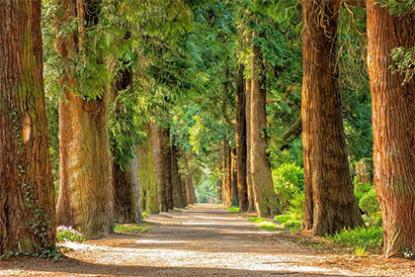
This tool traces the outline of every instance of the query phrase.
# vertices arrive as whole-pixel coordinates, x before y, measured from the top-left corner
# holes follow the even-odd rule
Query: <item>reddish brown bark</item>
[[[55,237],[53,184],[51,173],[51,166],[48,152],[47,125],[44,96],[43,73],[43,54],[40,24],[41,4],[40,0],[29,0],[25,1],[13,0],[0,3],[0,56],[2,60],[0,64],[0,212],[0,256],[9,252],[31,253],[38,252],[46,248],[54,247]]]
[[[391,16],[386,9],[378,7],[373,0],[367,0],[368,63],[372,101],[372,111],[374,143],[374,179],[383,214],[384,244],[384,255],[389,256],[402,255],[404,251],[415,252],[415,162],[414,153],[415,145],[414,141],[415,133],[415,78],[403,85],[403,78],[398,73],[394,73],[392,69],[391,50],[397,47],[415,47],[415,14],[413,13],[398,17]]]
[[[231,152],[231,199],[231,205],[234,206],[238,206],[239,204],[239,195],[237,179],[237,162],[236,149],[232,149]]]
[[[246,157],[246,178],[247,190],[248,208],[248,212],[255,212],[255,203],[253,189],[252,181],[251,162],[251,80],[245,80],[245,99],[246,103],[245,105],[246,127],[246,152],[247,150]]]
[[[245,212],[248,210],[249,204],[248,199],[247,176],[247,160],[246,121],[245,108],[246,104],[245,93],[244,68],[241,64],[238,69],[237,84],[237,93],[236,97],[237,109],[237,115],[236,119],[237,123],[236,130],[236,147],[237,169],[237,185],[238,191],[239,205],[240,211]]]
[[[250,166],[252,177],[252,185],[255,203],[255,208],[258,216],[265,217],[273,215],[277,212],[277,201],[273,186],[271,170],[267,155],[267,149],[268,141],[266,135],[266,129],[267,125],[266,118],[266,100],[265,77],[265,70],[261,52],[259,46],[253,43],[253,56],[252,60],[253,72],[251,83],[250,121]],[[256,38],[257,34],[253,33],[253,38]]]
[[[302,133],[304,164],[304,176],[306,200],[304,227],[315,235],[323,235],[335,233],[345,228],[352,228],[363,224],[355,198],[352,181],[350,176],[344,131],[342,122],[341,103],[338,81],[338,69],[336,65],[336,38],[339,1],[334,0],[328,1],[314,1],[302,0],[304,25],[302,37],[303,45],[303,65],[304,71],[302,97]]]
[[[60,102],[59,108],[60,168],[60,191],[57,206],[57,219],[59,224],[72,226],[82,232],[88,237],[96,237],[111,232],[112,228],[113,206],[112,165],[110,157],[108,127],[108,105],[110,90],[103,88],[103,94],[98,100],[88,101],[72,92],[77,85],[76,74],[68,65],[61,77],[62,84],[65,92],[63,98]],[[62,30],[77,17],[79,23],[78,30],[73,33],[62,32],[57,39],[57,50],[63,62],[70,64],[79,51],[87,51],[85,43],[86,32],[85,25],[90,27],[96,24],[98,20],[98,10],[99,1],[83,1],[59,0],[58,4],[62,12],[58,25],[58,30]]]
[[[223,159],[222,163],[223,163],[222,167],[223,171],[222,182],[222,202],[226,207],[230,207],[232,204],[232,158],[231,149],[228,142],[224,139],[223,146],[222,159]]]

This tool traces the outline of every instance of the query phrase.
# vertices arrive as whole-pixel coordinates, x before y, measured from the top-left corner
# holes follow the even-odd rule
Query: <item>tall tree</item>
[[[184,197],[185,195],[185,187],[184,189],[179,169],[179,150],[176,144],[174,139],[171,144],[171,163],[172,179],[173,197],[174,207],[179,208],[183,208],[186,206]]]
[[[9,252],[34,253],[54,246],[55,238],[54,205],[53,185],[51,173],[51,166],[48,151],[47,123],[45,107],[43,73],[43,53],[40,23],[41,11],[41,0],[13,1],[0,1],[0,16],[2,20],[0,27],[0,55],[2,59],[0,67],[0,203],[0,256]]]
[[[302,0],[303,14],[303,32],[302,36],[303,48],[303,70],[302,107],[302,132],[304,167],[304,182],[306,198],[306,203],[304,227],[315,235],[322,235],[335,233],[345,228],[352,228],[363,224],[361,216],[354,195],[353,185],[349,171],[348,159],[346,151],[346,145],[341,112],[341,103],[338,80],[338,70],[336,62],[336,40],[337,24],[340,1],[336,0],[324,1],[314,1]]]
[[[375,174],[374,178],[383,213],[384,241],[384,255],[389,256],[402,255],[404,251],[415,252],[415,240],[414,236],[415,228],[415,161],[414,156],[415,116],[415,79],[405,80],[405,76],[395,73],[391,67],[393,63],[392,58],[393,49],[399,47],[412,48],[415,44],[415,10],[407,11],[401,14],[396,14],[384,7],[380,7],[381,1],[367,0],[368,64],[372,99],[374,151],[373,156]],[[399,2],[398,7],[405,4]]]
[[[131,128],[134,128],[133,120],[131,119],[133,112],[123,100],[124,94],[131,94],[133,82],[133,71],[131,66],[127,61],[123,61],[121,69],[116,76],[113,88],[113,96],[114,110],[111,116],[118,133],[114,134],[110,137],[112,153],[114,157],[113,162],[113,176],[114,198],[114,220],[119,223],[141,223],[140,198],[140,190],[138,180],[137,158],[134,154],[135,149],[134,140],[129,140],[125,137],[134,137]],[[127,41],[130,37],[130,35],[128,32],[125,38]]]
[[[165,129],[161,128],[154,123],[151,123],[151,133],[153,152],[154,161],[154,165],[156,172],[158,188],[159,210],[161,212],[168,212],[167,197],[167,185],[169,181],[170,176],[168,174],[168,164],[170,164],[170,161],[167,156],[168,141],[168,137]]]
[[[251,90],[250,113],[250,164],[256,212],[261,216],[267,217],[272,215],[277,212],[277,201],[274,190],[271,171],[270,163],[267,156],[267,148],[268,144],[266,130],[267,125],[266,116],[266,98],[265,75],[265,67],[260,47],[257,40],[259,36],[254,30],[252,38],[252,71]]]
[[[237,182],[239,202],[239,207],[242,212],[248,211],[249,205],[248,199],[247,176],[247,140],[245,107],[246,105],[245,91],[244,68],[242,65],[239,65],[237,73],[237,85],[236,96],[237,100],[236,102],[237,106],[236,127],[236,146],[237,168]]]
[[[59,105],[60,170],[60,190],[57,207],[57,218],[59,224],[72,226],[79,230],[89,237],[94,237],[109,233],[112,228],[113,204],[112,169],[109,146],[108,117],[109,85],[96,81],[97,75],[103,72],[85,72],[86,69],[93,70],[107,70],[100,49],[93,49],[98,46],[89,40],[93,30],[99,23],[101,0],[56,0],[59,11],[58,25],[57,50],[62,63],[61,84],[65,92]],[[68,27],[76,21],[78,25],[76,29],[68,33]],[[95,83],[96,87],[90,88]]]
[[[248,212],[255,212],[255,202],[254,197],[252,180],[251,161],[251,80],[249,79],[245,81],[245,101],[246,101],[245,105],[246,127],[246,171],[247,196],[248,200]]]

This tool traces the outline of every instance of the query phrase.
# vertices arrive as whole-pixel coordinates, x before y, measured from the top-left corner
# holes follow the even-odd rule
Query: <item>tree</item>
[[[183,183],[179,170],[179,150],[177,145],[176,145],[174,139],[171,144],[171,163],[172,179],[173,197],[174,207],[179,208],[184,208],[186,205],[185,193],[185,189],[183,185]]]
[[[113,93],[114,110],[111,116],[114,126],[112,126],[116,131],[113,130],[110,137],[112,153],[114,157],[113,162],[113,178],[114,200],[114,218],[117,223],[141,223],[140,196],[140,190],[138,180],[137,164],[138,160],[134,153],[135,149],[134,131],[134,127],[139,128],[139,126],[135,126],[133,118],[134,108],[130,106],[136,104],[135,101],[128,101],[128,96],[135,96],[132,92],[133,80],[133,72],[131,66],[127,61],[123,61],[121,70],[116,75],[116,79],[113,86]],[[131,37],[127,32],[126,41]]]
[[[171,161],[167,158],[168,138],[165,130],[159,127],[155,123],[151,123],[151,133],[153,152],[154,166],[156,170],[157,181],[158,187],[159,211],[162,212],[168,212],[167,195],[167,188],[170,176],[168,174],[168,166],[167,164]]]
[[[255,205],[256,211],[260,217],[264,217],[271,216],[277,212],[277,200],[275,195],[271,173],[270,163],[267,156],[267,140],[266,129],[267,125],[266,118],[266,99],[265,76],[265,68],[260,47],[257,43],[258,35],[254,30],[252,41],[252,75],[251,84],[250,117],[250,165],[252,177],[252,184],[254,195]]]
[[[413,151],[414,147],[414,139],[415,109],[414,103],[415,95],[415,79],[413,78],[405,81],[405,75],[394,72],[393,67],[392,53],[394,49],[399,47],[410,48],[415,45],[415,15],[414,10],[403,9],[406,12],[397,12],[392,9],[395,2],[398,7],[403,7],[405,1],[397,3],[399,1],[378,1],[368,0],[366,3],[367,9],[368,63],[372,100],[374,148],[373,152],[374,170],[375,174],[374,179],[377,188],[378,198],[381,204],[383,215],[384,243],[384,255],[389,256],[396,256],[415,252],[415,241],[413,236],[415,228],[415,172]]]
[[[24,1],[14,0],[0,2],[0,16],[2,20],[0,27],[0,54],[2,61],[0,68],[0,204],[0,256],[10,252],[17,253],[35,253],[54,246],[55,239],[54,198],[51,165],[48,150],[47,122],[44,95],[43,66],[43,52],[41,31],[40,26],[41,4],[40,0],[32,0]]]
[[[237,89],[236,93],[237,113],[236,119],[237,123],[236,130],[236,146],[237,168],[237,182],[239,202],[239,207],[242,212],[248,211],[249,205],[248,197],[247,176],[247,139],[245,107],[246,105],[245,91],[244,68],[242,65],[239,65],[237,73]]]
[[[94,237],[109,233],[112,229],[113,205],[112,168],[110,160],[110,153],[108,127],[108,102],[110,98],[109,85],[102,76],[106,76],[105,71],[110,71],[105,62],[100,44],[91,39],[92,33],[99,24],[101,0],[82,0],[75,2],[71,0],[56,0],[59,11],[57,27],[59,31],[57,39],[57,50],[62,67],[61,83],[64,93],[59,104],[60,168],[60,189],[57,207],[57,216],[58,224],[72,226],[82,232],[89,237]],[[68,26],[74,22],[78,23],[77,29],[68,33]]]
[[[336,41],[337,23],[340,1],[335,0],[329,1],[312,1],[302,0],[303,12],[303,68],[302,109],[302,133],[304,168],[304,182],[306,198],[306,204],[304,226],[306,230],[311,230],[314,235],[323,235],[336,233],[344,228],[351,228],[362,225],[363,223],[353,192],[353,186],[349,170],[345,138],[342,120],[336,51]]]

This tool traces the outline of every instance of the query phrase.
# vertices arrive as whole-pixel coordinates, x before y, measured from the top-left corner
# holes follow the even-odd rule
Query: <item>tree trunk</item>
[[[273,185],[271,170],[269,161],[267,155],[267,147],[268,141],[266,133],[266,99],[265,76],[265,70],[259,45],[253,44],[253,57],[252,61],[253,71],[253,75],[251,83],[251,100],[250,133],[251,151],[250,159],[252,179],[252,184],[255,202],[255,206],[258,216],[265,217],[271,216],[277,212],[277,201]],[[254,32],[253,37],[257,36]]]
[[[137,159],[135,158],[130,161],[128,168],[124,169],[115,163],[113,164],[114,188],[115,201],[114,204],[114,218],[115,222],[120,223],[141,223],[140,200],[140,191],[138,183],[137,168]]]
[[[374,143],[374,179],[383,214],[384,244],[384,253],[387,257],[402,255],[404,251],[415,253],[415,160],[414,156],[415,114],[415,78],[404,84],[403,83],[404,78],[390,68],[393,63],[391,56],[392,49],[399,47],[415,47],[415,17],[414,13],[398,17],[391,16],[386,9],[378,7],[373,0],[367,0],[368,63],[372,101],[372,111]]]
[[[223,203],[226,207],[230,207],[232,204],[232,156],[231,149],[228,142],[224,139],[223,146],[223,158],[224,162],[223,167],[223,175],[224,173],[222,184],[222,199]]]
[[[141,190],[141,208],[150,214],[159,213],[159,208],[158,187],[157,176],[154,159],[155,157],[152,152],[153,146],[152,147],[153,137],[152,139],[153,134],[151,131],[151,127],[149,124],[146,128],[146,132],[148,136],[146,140],[143,144],[136,147],[137,165],[138,174],[139,186]]]
[[[69,68],[64,70],[61,79],[65,92],[59,106],[60,170],[60,191],[57,206],[57,216],[58,224],[71,226],[77,229],[89,237],[96,237],[111,232],[112,228],[113,206],[112,167],[109,144],[108,123],[108,112],[109,90],[103,88],[103,95],[98,100],[88,101],[76,95],[71,91],[76,83],[76,73]],[[62,0],[58,2],[64,14],[60,18],[58,29],[65,28],[65,25],[73,22],[74,18],[78,17],[79,26],[76,33],[70,34],[63,32],[64,37],[57,37],[57,46],[58,52],[64,62],[70,64],[79,51],[86,51],[84,43],[86,38],[85,26],[92,26],[97,23],[99,10],[95,5],[99,5],[99,1],[87,1],[81,5],[70,0]],[[78,9],[80,5],[84,9]]]
[[[167,179],[166,180],[166,199],[167,209],[169,210],[173,210],[174,208],[173,186],[172,156],[172,152],[170,136],[170,130],[166,128],[165,135],[165,143],[166,151],[165,155],[166,163],[166,169],[165,167]]]
[[[137,167],[137,160],[134,155],[125,168],[117,163],[117,159],[113,159],[113,174],[114,204],[114,220],[119,223],[141,223],[140,198],[140,191],[138,182]],[[130,66],[125,65],[125,67],[116,74],[115,80],[113,88],[112,98],[115,105],[114,113],[110,115],[118,121],[129,116],[126,111],[122,102],[117,98],[122,91],[131,91],[133,83],[133,72]],[[118,154],[114,146],[112,150],[115,157]],[[128,31],[124,37],[127,41],[130,37]],[[132,147],[130,151],[134,153],[136,147]],[[112,146],[115,141],[111,141]]]
[[[346,228],[353,228],[363,224],[362,219],[354,195],[353,184],[350,175],[342,120],[340,95],[338,81],[338,69],[336,65],[336,38],[339,1],[313,1],[303,0],[303,17],[304,27],[302,36],[303,44],[303,65],[304,71],[302,97],[302,121],[303,131],[302,135],[303,147],[306,202],[305,219],[304,227],[315,235],[321,235],[332,234]]]
[[[179,208],[184,208],[185,206],[185,201],[183,197],[184,195],[184,190],[183,190],[181,177],[179,171],[178,157],[179,153],[178,148],[173,141],[171,145],[171,165],[172,177],[173,197],[174,207]]]
[[[237,161],[236,150],[235,148],[231,150],[231,205],[234,206],[238,206],[239,204],[239,195],[237,179]]]
[[[165,130],[159,127],[152,123],[151,126],[151,134],[153,151],[154,161],[154,166],[156,170],[157,182],[158,188],[159,210],[161,212],[168,212],[167,199],[167,191],[168,175],[166,170],[168,161],[170,161],[166,158],[167,148],[168,144],[166,144],[166,134]]]
[[[44,96],[43,73],[43,53],[40,23],[41,9],[41,2],[37,0],[30,0],[24,1],[15,0],[0,4],[0,56],[2,60],[0,64],[0,193],[0,256],[9,252],[30,253],[38,252],[44,249],[54,247],[55,235],[53,182],[51,172],[51,165],[48,150],[48,132]]]
[[[245,105],[246,127],[246,180],[247,188],[248,208],[248,212],[255,212],[255,204],[253,188],[252,180],[251,163],[251,80],[245,80],[245,99],[246,101]]]
[[[237,168],[237,184],[239,196],[239,205],[240,211],[244,212],[248,211],[249,204],[248,199],[247,176],[247,152],[246,129],[246,124],[245,107],[246,103],[245,96],[245,83],[243,73],[244,75],[244,68],[241,64],[238,69],[237,90],[236,100],[237,106],[237,115],[236,119],[237,123],[236,132],[236,146]]]

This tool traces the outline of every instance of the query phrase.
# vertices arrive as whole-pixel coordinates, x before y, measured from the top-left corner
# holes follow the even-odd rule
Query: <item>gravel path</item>
[[[315,253],[287,240],[282,232],[265,232],[239,215],[229,213],[218,205],[195,205],[182,211],[150,216],[147,221],[153,225],[147,233],[140,235],[112,235],[105,238],[84,243],[65,243],[65,246],[73,250],[68,253],[68,257],[56,263],[39,259],[18,259],[0,263],[0,276],[190,276],[334,276],[387,276],[379,273],[375,275],[358,266],[358,270],[351,271],[347,266],[338,266],[337,258],[332,255],[327,256]]]

